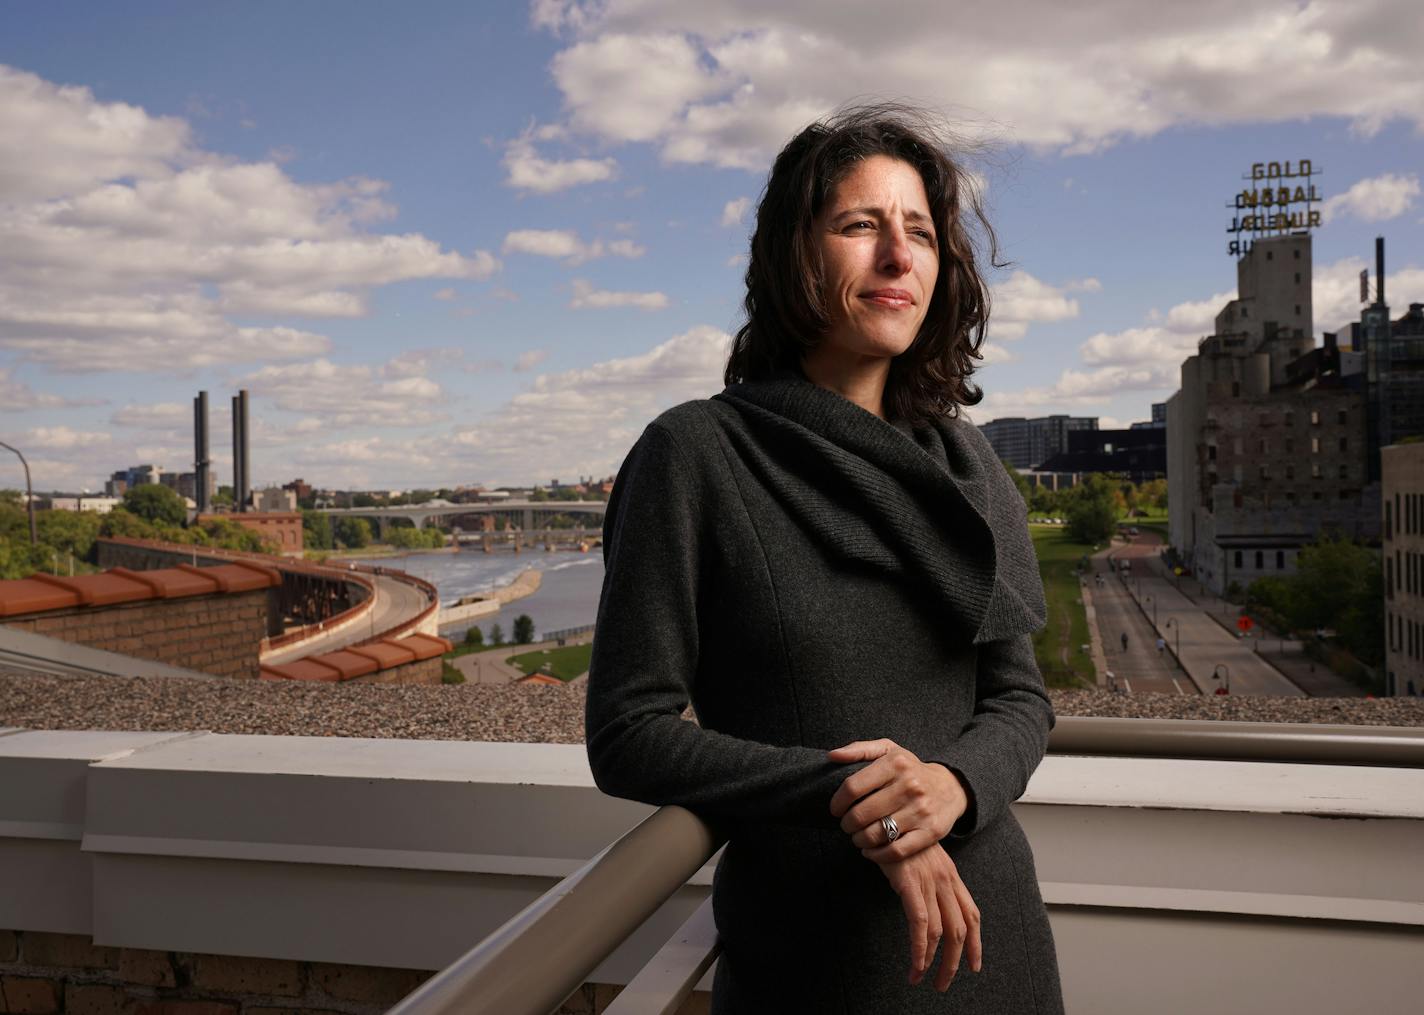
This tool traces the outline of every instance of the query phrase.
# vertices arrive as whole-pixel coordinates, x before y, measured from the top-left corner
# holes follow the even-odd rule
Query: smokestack
[[[1384,238],[1381,236],[1376,238],[1377,304],[1383,306],[1385,302],[1385,288],[1384,249],[1385,243]]]
[[[208,497],[208,479],[210,467],[208,421],[208,399],[206,391],[201,391],[194,400],[195,422],[195,476],[197,513],[202,514],[208,513],[211,507]]]
[[[250,485],[251,481],[249,436],[248,427],[248,393],[246,389],[241,389],[238,396],[240,421],[240,438],[242,469],[241,503],[245,512],[250,498]]]
[[[232,417],[233,490],[234,510],[245,511],[245,498],[243,494],[245,483],[245,465],[243,456],[244,448],[242,437],[242,416],[243,408],[240,397],[236,395],[231,397]]]

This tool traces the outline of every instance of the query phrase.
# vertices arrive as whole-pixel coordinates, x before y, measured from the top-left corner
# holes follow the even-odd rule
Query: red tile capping
[[[76,591],[30,578],[14,580],[0,581],[0,617],[52,610],[80,605],[80,596]]]
[[[215,568],[204,568],[185,563],[177,563],[175,568],[184,572],[202,577],[213,582],[217,590],[225,593],[231,591],[231,581],[221,574],[214,574]]]
[[[92,593],[81,584],[77,583],[75,579],[55,576],[40,572],[35,572],[28,579],[72,592],[77,598],[80,605],[86,605],[92,601]]]

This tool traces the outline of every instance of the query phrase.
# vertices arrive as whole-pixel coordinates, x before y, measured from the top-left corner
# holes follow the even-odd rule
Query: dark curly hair
[[[928,312],[910,348],[892,360],[884,397],[886,416],[921,424],[980,402],[983,392],[970,382],[988,321],[991,296],[980,270],[980,248],[987,244],[987,263],[999,268],[997,243],[972,175],[948,152],[970,148],[926,111],[895,102],[850,106],[806,127],[785,146],[774,162],[758,206],[746,273],[745,322],[736,333],[725,372],[726,384],[761,379],[781,370],[799,370],[802,355],[817,345],[828,326],[819,246],[812,237],[813,222],[851,168],[873,155],[887,155],[916,168],[924,184],[937,237],[939,270]]]

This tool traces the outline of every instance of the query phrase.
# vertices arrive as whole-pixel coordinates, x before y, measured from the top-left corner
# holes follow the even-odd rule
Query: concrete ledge
[[[592,783],[582,745],[343,739],[307,736],[0,731],[0,928],[90,935],[95,946],[430,970],[443,967],[652,810],[602,795]],[[1064,756],[1046,758],[1015,811],[1033,845],[1056,934],[1070,1010],[1120,1013],[1232,1010],[1326,1012],[1349,990],[1348,1010],[1398,1010],[1397,999],[1424,993],[1424,967],[1416,961],[1424,936],[1424,770],[1351,766]],[[626,984],[708,896],[711,868],[704,868],[589,978],[592,983]],[[1183,977],[1182,968],[1210,969],[1210,976]]]

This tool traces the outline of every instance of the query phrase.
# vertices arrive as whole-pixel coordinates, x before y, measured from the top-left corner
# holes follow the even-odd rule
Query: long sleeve
[[[691,464],[670,432],[656,422],[649,426],[624,461],[611,496],[604,527],[605,573],[588,680],[585,721],[588,758],[597,786],[608,794],[658,805],[679,804],[712,819],[778,823],[832,829],[839,825],[829,812],[829,800],[845,778],[865,765],[834,765],[820,749],[762,744],[717,732],[679,718],[689,702],[699,660],[699,592],[705,587],[707,554],[711,553],[711,514],[727,493],[711,489],[715,478]],[[730,634],[735,618],[723,615],[718,626]]]
[[[950,748],[927,760],[942,764],[959,774],[970,798],[970,807],[951,830],[951,838],[969,837],[1001,816],[1024,791],[1030,777],[1046,751],[1048,735],[1054,724],[1054,714],[1035,659],[1032,636],[1025,634],[1009,639],[988,642],[978,645],[975,712],[970,724]]]

